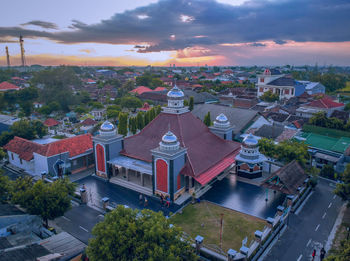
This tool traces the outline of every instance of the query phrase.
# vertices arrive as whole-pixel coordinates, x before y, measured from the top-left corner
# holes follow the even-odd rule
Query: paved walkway
[[[312,260],[311,256],[313,249],[316,249],[317,253],[315,260],[319,260],[320,249],[325,246],[341,208],[343,203],[340,199],[333,194],[335,183],[320,179],[318,185],[313,193],[303,207],[302,211],[298,214],[292,214],[289,219],[288,226],[285,232],[273,247],[269,254],[265,256],[264,260],[269,261],[295,261]]]
[[[148,200],[148,204],[146,207],[142,202],[140,205],[139,197],[140,193],[122,187],[102,180],[96,177],[92,176],[87,177],[79,180],[76,182],[81,185],[85,184],[88,193],[89,203],[87,203],[93,207],[102,208],[102,198],[106,197],[110,198],[111,205],[126,205],[132,208],[142,209],[147,208],[157,212],[162,211],[165,215],[169,215],[171,211],[174,212],[180,208],[175,204],[171,204],[171,208],[166,208],[160,204],[160,200],[158,198],[146,196]]]

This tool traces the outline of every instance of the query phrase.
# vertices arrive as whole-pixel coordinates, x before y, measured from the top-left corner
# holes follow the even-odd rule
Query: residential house
[[[36,142],[24,139],[16,136],[3,147],[7,151],[10,164],[22,169],[26,172],[32,175],[41,175],[42,172],[49,173],[53,175],[61,175],[67,173],[77,173],[93,166],[94,162],[92,144],[92,139],[90,134],[85,134],[52,142],[45,144],[40,144]]]

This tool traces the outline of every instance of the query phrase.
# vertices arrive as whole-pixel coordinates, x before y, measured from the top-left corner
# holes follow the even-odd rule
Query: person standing
[[[316,255],[316,250],[314,249],[312,253],[312,261],[314,261],[314,259]]]
[[[171,198],[167,197],[167,200],[166,203],[168,209],[170,206],[170,199]]]
[[[146,196],[144,198],[144,207],[148,206],[148,200]]]
[[[320,251],[320,260],[322,261],[325,257],[326,252],[323,246],[322,249]]]
[[[143,203],[143,197],[141,193],[139,196],[139,204],[142,205]]]
[[[162,193],[160,196],[161,207],[162,205],[163,207],[164,202],[164,198]]]

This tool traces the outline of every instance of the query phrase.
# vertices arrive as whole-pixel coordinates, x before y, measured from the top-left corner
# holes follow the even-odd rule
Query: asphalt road
[[[63,230],[69,233],[84,243],[88,245],[88,240],[91,236],[91,231],[95,224],[103,220],[103,215],[98,211],[88,206],[84,205],[74,206],[70,211],[66,212],[64,216],[57,218],[52,222]]]
[[[287,229],[263,260],[268,261],[295,261],[312,260],[311,254],[314,248],[317,254],[315,260],[316,261],[320,260],[319,256],[321,247],[326,245],[327,240],[343,204],[339,197],[337,197],[332,193],[335,187],[334,183],[320,179],[317,187],[306,203],[298,214],[292,214],[289,218]]]

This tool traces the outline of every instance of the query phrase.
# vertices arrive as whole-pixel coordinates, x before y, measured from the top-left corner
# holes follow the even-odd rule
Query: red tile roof
[[[37,153],[41,152],[45,152],[45,146],[25,139],[16,136],[4,146],[4,149],[12,152],[18,154],[20,158],[24,160],[29,161],[33,159],[33,152],[37,152]]]
[[[150,105],[146,102],[145,102],[143,106],[144,107],[139,108],[140,111],[147,111],[151,109]]]
[[[138,87],[129,92],[130,93],[135,93],[139,95],[145,92],[152,92],[152,89],[149,88],[144,86],[138,86]]]
[[[62,123],[60,123],[60,122],[52,118],[49,118],[45,120],[43,124],[48,127],[51,127],[56,126]]]
[[[167,89],[164,87],[158,87],[153,90],[155,91],[162,91]]]
[[[187,148],[187,153],[188,159],[181,173],[198,178],[203,174],[211,176],[212,171],[217,175],[221,172],[218,166],[213,170],[210,169],[223,162],[226,157],[230,157],[234,161],[234,156],[231,156],[239,150],[240,144],[236,142],[224,140],[214,134],[203,124],[201,120],[196,118],[191,112],[181,114],[173,114],[161,113],[143,129],[140,133],[124,139],[124,149],[121,154],[134,158],[150,162],[152,161],[151,150],[159,146],[162,136],[170,129],[177,137],[183,147]],[[206,178],[202,177],[202,182]]]
[[[69,157],[74,157],[86,152],[87,150],[92,149],[92,139],[91,134],[85,134],[83,135],[76,136],[69,138],[64,139],[51,143],[47,144],[48,147],[45,156],[51,156],[59,154],[65,152],[69,152]]]
[[[81,125],[86,126],[93,126],[97,124],[98,123],[94,120],[90,118],[88,118],[86,119],[80,123]]]
[[[0,84],[0,91],[14,90],[18,90],[21,88],[11,83],[5,81],[1,83]]]
[[[44,145],[36,143],[32,141],[21,138],[16,136],[8,143],[3,148],[7,150],[18,154],[20,158],[29,161],[33,158],[33,154],[34,152],[47,157],[56,155],[65,152],[69,152],[69,157],[74,157],[84,153],[88,150],[92,149],[92,139],[90,134],[85,134],[83,135],[75,136],[70,138],[64,139]]]
[[[324,97],[324,98],[312,101],[306,105],[310,107],[323,108],[327,109],[331,108],[335,108],[344,106],[344,104],[342,103],[335,102],[329,98],[328,97]]]

